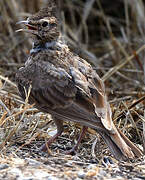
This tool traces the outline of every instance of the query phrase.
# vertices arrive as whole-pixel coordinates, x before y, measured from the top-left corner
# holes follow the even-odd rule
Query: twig
[[[11,81],[6,77],[4,77],[1,75],[0,74],[0,79],[1,79],[5,81],[11,85],[15,87],[17,87],[16,84]]]
[[[0,104],[7,112],[10,117],[11,113],[9,109],[7,107],[2,101],[0,98]]]
[[[128,107],[128,110],[132,109],[134,107],[138,104],[145,100],[145,96],[143,96],[140,98]],[[115,121],[122,117],[122,115],[123,117],[126,111],[127,110],[125,110],[124,110],[120,112],[114,120]]]
[[[102,78],[103,81],[105,81],[109,78],[115,73],[129,62],[132,60],[133,60],[133,59],[135,56],[135,54],[132,55],[125,60],[123,60],[120,64],[115,66],[108,71]],[[136,55],[143,51],[145,49],[145,45],[144,45],[136,51]]]
[[[98,142],[98,138],[95,138],[95,140],[92,145],[91,152],[92,157],[95,159],[96,159],[96,156],[95,147]],[[97,151],[99,151],[98,148]]]
[[[33,104],[31,105],[29,105],[22,110],[6,118],[0,125],[1,126],[7,121],[12,118],[16,117],[24,112],[28,109],[33,107],[35,105]]]
[[[124,96],[126,97],[116,98],[114,99],[109,101],[109,103],[114,103],[119,102],[124,100],[131,99],[131,96]]]
[[[18,121],[18,122],[14,128],[13,128],[9,134],[0,145],[0,149],[2,149],[5,145],[8,140],[9,142],[9,140],[13,135],[16,131],[19,126],[19,125],[22,120],[22,117],[20,121]],[[34,104],[33,104],[31,105],[30,105],[24,108],[24,109],[17,113],[11,116],[10,116],[3,121],[0,125],[1,126],[8,120],[11,118],[13,118],[17,116],[22,113],[26,112],[27,108],[28,110],[29,108],[34,106]]]
[[[130,118],[129,119],[133,127],[135,128],[139,138],[141,139],[138,129],[134,120],[130,112],[130,110],[124,102],[123,103],[126,109],[127,113],[127,116],[128,114]],[[126,125],[127,123],[127,121],[128,117],[126,120]],[[124,127],[125,127],[125,126],[124,125]]]
[[[26,145],[30,144],[34,139],[35,141],[35,138],[39,136],[41,132],[36,132],[31,138],[26,141],[26,143],[25,143],[16,150],[15,152],[17,152]]]
[[[140,70],[134,69],[126,69],[124,68],[118,71],[125,72],[136,73],[140,73],[142,74],[144,73]],[[96,67],[92,69],[99,70],[110,70],[111,67],[107,68],[109,67]]]

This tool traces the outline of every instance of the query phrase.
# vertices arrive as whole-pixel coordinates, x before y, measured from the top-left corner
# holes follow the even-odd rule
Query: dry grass
[[[127,0],[121,1],[119,0],[112,4],[112,1],[99,0],[81,1],[72,1],[64,0],[61,13],[62,21],[62,32],[71,49],[82,57],[88,60],[94,67],[103,79],[106,85],[106,91],[110,101],[113,114],[113,118],[117,126],[133,141],[142,148],[143,134],[143,123],[145,123],[144,113],[145,101],[145,55],[144,57],[145,47],[144,43],[145,35],[145,11],[144,13],[145,5],[142,0]],[[49,138],[49,131],[53,133],[51,118],[46,114],[41,113],[31,105],[29,105],[21,100],[18,95],[14,79],[17,69],[23,65],[29,53],[31,46],[31,41],[26,34],[16,33],[15,30],[19,28],[16,24],[17,21],[24,19],[32,13],[36,12],[42,6],[46,6],[48,0],[6,0],[0,0],[0,143],[1,153],[9,152],[13,146],[17,144],[16,153],[21,148],[33,142],[43,144],[39,141]],[[70,135],[66,129],[68,139],[78,133],[72,125]],[[92,139],[89,135],[87,141],[91,143]],[[89,131],[93,134],[95,131]]]

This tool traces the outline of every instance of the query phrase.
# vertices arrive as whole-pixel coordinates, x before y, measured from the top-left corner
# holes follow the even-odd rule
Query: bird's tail
[[[138,157],[142,156],[142,154],[141,150],[140,150],[125,136],[121,131],[116,129],[116,132],[114,134],[108,133],[100,133],[100,134],[109,148],[112,153],[117,160],[124,160],[128,159],[132,158],[131,159],[135,157],[135,156]]]

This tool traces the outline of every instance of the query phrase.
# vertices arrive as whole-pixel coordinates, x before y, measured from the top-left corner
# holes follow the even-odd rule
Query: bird
[[[103,82],[91,65],[85,60],[70,50],[62,35],[60,28],[60,18],[58,14],[58,8],[55,0],[49,0],[49,6],[41,8],[40,11],[23,21],[18,22],[18,24],[24,24],[24,28],[17,30],[20,32],[22,31],[31,34],[33,39],[33,45],[28,58],[26,61],[24,66],[19,69],[16,74],[16,83],[21,97],[25,100],[30,88],[29,101],[30,105],[34,103],[36,108],[45,113],[51,114],[57,128],[57,133],[48,140],[47,144],[45,143],[41,148],[42,151],[47,151],[47,147],[62,134],[64,128],[62,123],[66,121],[70,122],[79,123],[82,127],[82,129],[77,143],[70,152],[76,151],[82,139],[88,128],[94,129],[102,138],[109,148],[114,157],[118,160],[127,160],[142,156],[142,151],[138,148],[117,128],[115,126],[112,119],[112,114],[110,106],[108,102],[104,84]]]

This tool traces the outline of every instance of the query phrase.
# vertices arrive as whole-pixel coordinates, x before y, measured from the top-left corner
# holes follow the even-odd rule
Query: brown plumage
[[[78,56],[72,53],[62,39],[59,27],[59,20],[56,14],[56,10],[55,3],[50,4],[49,8],[45,8],[25,21],[19,22],[24,24],[29,28],[18,30],[21,31],[25,31],[34,35],[34,44],[29,57],[25,64],[25,66],[19,69],[16,75],[16,80],[19,91],[23,99],[25,99],[25,88],[28,92],[29,87],[32,87],[29,99],[29,103],[35,103],[36,107],[40,110],[51,114],[57,127],[57,134],[48,141],[49,146],[63,131],[63,121],[72,121],[78,123],[84,127],[77,144],[73,150],[77,149],[77,147],[83,136],[88,126],[89,127],[95,129],[102,137],[116,159],[122,160],[128,158],[140,157],[142,154],[140,150],[121,132],[116,128],[112,121],[111,110],[106,98],[104,85],[102,81],[93,69],[90,64]],[[41,148],[46,151],[46,144]]]

